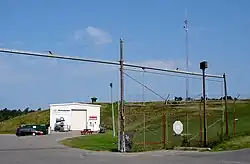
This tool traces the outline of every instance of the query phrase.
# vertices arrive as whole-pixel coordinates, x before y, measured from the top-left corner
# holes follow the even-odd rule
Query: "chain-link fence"
[[[171,149],[175,147],[182,146],[203,146],[202,144],[204,140],[204,115],[202,106],[200,102],[197,102],[188,104],[172,102],[172,104],[146,105],[138,105],[138,107],[130,107],[132,106],[126,108],[126,132],[133,132],[133,151],[138,151],[160,149]],[[221,102],[215,103],[207,103],[206,119],[207,129],[207,143],[212,144],[220,140],[221,136],[223,138],[224,120],[223,110]],[[180,136],[175,133],[173,125],[175,121],[179,121],[183,124],[183,128]]]
[[[249,134],[250,134],[250,122],[249,124],[250,116],[250,101],[248,100],[238,100],[237,99],[229,101],[228,110],[228,116],[229,128],[229,132],[228,137],[235,136]]]
[[[126,103],[125,132],[129,132],[133,134],[132,143],[132,151],[139,151],[163,149],[171,149],[180,146],[203,147],[204,139],[204,113],[202,101],[189,102],[189,104],[182,102],[170,101],[166,104],[159,102],[130,103]],[[210,147],[217,143],[227,136],[226,131],[226,114],[224,110],[224,100],[206,101],[206,112],[207,134],[207,142],[209,147]],[[235,100],[228,100],[228,112],[229,132],[228,137],[232,136],[243,135],[250,132],[250,125],[249,121],[250,117],[250,101]],[[110,130],[112,129],[111,111],[105,110],[107,112],[102,113],[102,117],[108,120],[101,120],[105,122],[105,126]],[[183,128],[182,135],[176,135],[173,128],[173,123],[176,121],[181,121]],[[117,102],[113,105],[117,108]],[[112,108],[108,104],[106,108]],[[115,117],[117,117],[117,110],[115,113]],[[117,127],[117,120],[116,122],[116,129]]]
[[[164,108],[163,104],[154,105],[147,103],[142,105],[138,104],[137,105],[137,106],[134,105],[126,106],[126,117],[125,124],[126,124],[125,128],[125,132],[130,132],[134,133],[133,140],[133,151],[152,150],[162,148],[160,149],[164,148],[163,146],[165,134],[164,131],[164,126],[165,122],[163,121],[164,119],[164,112],[165,106]]]

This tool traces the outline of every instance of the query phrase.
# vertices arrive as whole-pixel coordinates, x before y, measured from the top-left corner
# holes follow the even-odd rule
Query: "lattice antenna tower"
[[[189,58],[189,54],[188,52],[189,48],[188,45],[189,47],[188,42],[188,26],[187,11],[187,7],[185,10],[185,16],[184,25],[183,27],[185,31],[185,46],[186,62],[186,71],[190,70],[189,69],[189,61],[188,63]],[[189,78],[187,74],[186,81],[186,100],[188,100],[189,96]]]

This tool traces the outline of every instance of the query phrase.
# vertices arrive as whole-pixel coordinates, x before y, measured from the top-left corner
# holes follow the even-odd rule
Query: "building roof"
[[[77,105],[86,106],[90,106],[101,107],[101,105],[95,104],[90,104],[92,103],[88,104],[90,103],[76,102],[72,102],[74,103],[62,103],[54,104],[50,104],[50,106],[64,106]]]

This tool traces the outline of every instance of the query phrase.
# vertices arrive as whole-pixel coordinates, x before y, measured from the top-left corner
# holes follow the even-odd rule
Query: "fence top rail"
[[[27,51],[18,50],[12,49],[0,48],[0,52],[4,53],[15,54],[30,56],[44,57],[49,58],[54,58],[68,60],[72,60],[86,62],[98,63],[103,64],[116,65],[120,65],[120,63],[116,61],[97,60],[84,58],[67,56],[63,56],[52,53],[49,50],[48,53],[42,53]],[[191,75],[196,76],[202,76],[202,74],[201,73],[185,71],[168,69],[165,69],[153,67],[138,65],[134,64],[124,63],[124,66],[136,68],[152,70],[166,72],[181,74]],[[217,78],[223,78],[223,75],[205,74],[206,77]]]

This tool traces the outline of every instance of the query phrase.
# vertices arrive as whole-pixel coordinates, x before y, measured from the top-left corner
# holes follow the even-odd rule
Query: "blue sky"
[[[250,79],[246,73],[250,68],[248,64],[250,60],[250,34],[249,30],[250,22],[250,13],[249,9],[250,1],[246,0],[212,0],[208,1],[190,0],[170,0],[118,1],[112,0],[100,1],[94,0],[90,1],[78,0],[71,1],[61,0],[51,1],[47,0],[39,1],[28,0],[24,1],[2,0],[0,8],[0,47],[40,52],[45,52],[49,50],[60,55],[75,56],[98,59],[119,61],[119,39],[123,36],[125,49],[124,53],[126,62],[172,69],[185,69],[185,35],[183,24],[186,7],[189,23],[189,53],[190,71],[199,72],[199,62],[206,59],[209,64],[208,73],[219,74],[227,73],[228,89],[229,94],[235,96],[239,93],[244,97],[250,97],[249,83]],[[81,101],[89,102],[91,96],[96,96],[101,101],[109,101],[110,97],[109,83],[114,82],[114,98],[118,99],[118,68],[97,64],[82,63],[69,61],[19,56],[13,56],[0,53],[0,71],[1,77],[0,86],[1,90],[0,103],[0,108],[23,108],[27,107],[36,108],[47,108],[49,103],[57,103]],[[144,74],[137,72],[125,71],[140,81],[144,81],[146,85],[163,96],[171,93],[171,97],[185,95],[185,78],[178,77]],[[135,82],[125,77],[125,100],[143,100],[142,87]],[[208,82],[207,87],[209,96],[219,97],[222,93],[221,82]],[[201,91],[201,81],[196,79],[190,79],[190,96],[200,95]],[[144,100],[159,100],[159,98],[145,88]]]

